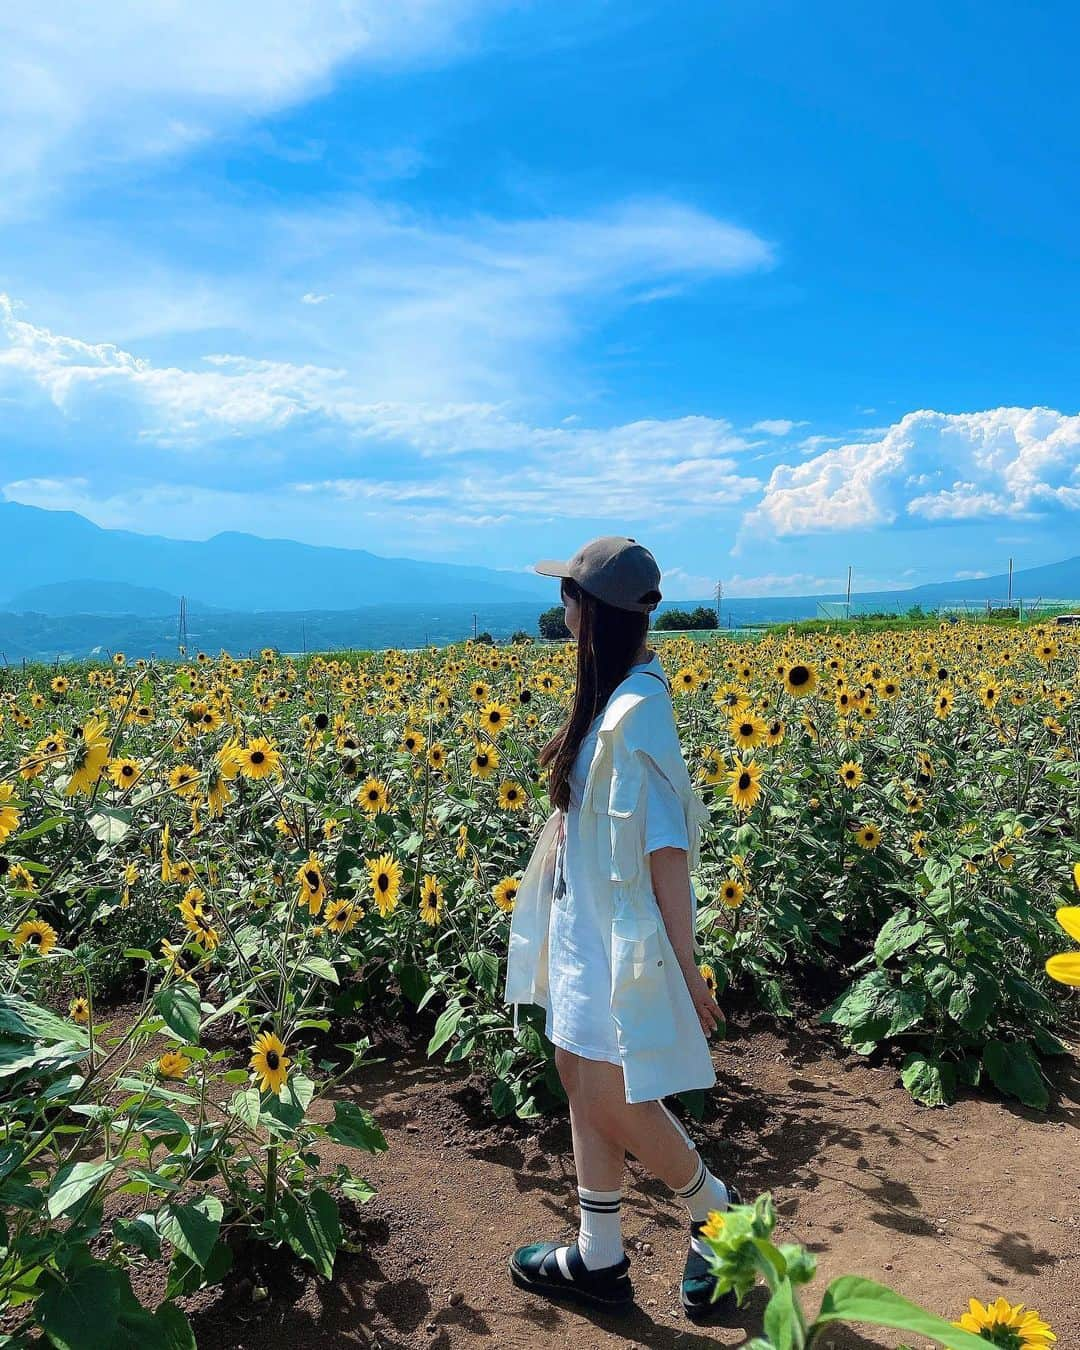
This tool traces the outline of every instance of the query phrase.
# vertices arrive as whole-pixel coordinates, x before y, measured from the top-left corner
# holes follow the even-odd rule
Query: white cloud
[[[307,292],[301,298],[302,303],[316,306],[325,303],[328,299],[332,298],[330,294],[320,294],[311,292]]]
[[[751,432],[760,432],[779,437],[788,436],[795,428],[808,425],[807,421],[796,421],[785,419],[763,419],[753,424],[750,428]]]
[[[991,574],[983,570],[965,570],[955,571],[954,578],[959,580],[970,579],[978,579],[985,578]]]
[[[256,249],[268,276],[250,281],[265,310],[247,314],[245,326],[275,334],[277,351],[290,337],[308,351],[325,350],[334,364],[298,364],[223,353],[173,366],[157,365],[117,345],[61,336],[22,317],[8,299],[0,295],[0,372],[35,382],[60,406],[73,410],[75,397],[105,396],[137,402],[143,410],[145,436],[170,444],[282,425],[314,415],[334,417],[366,433],[406,434],[445,448],[451,422],[466,428],[459,448],[467,448],[479,421],[487,438],[495,425],[514,421],[503,411],[508,402],[538,401],[544,394],[574,396],[570,383],[549,371],[553,351],[651,277],[725,275],[768,264],[770,247],[754,235],[677,203],[639,199],[582,218],[560,217],[511,221],[474,220],[438,226],[364,201],[323,214],[287,214],[265,223],[268,247]],[[276,279],[324,255],[339,272],[332,289],[306,292],[304,329],[289,334],[287,312],[275,303]],[[322,295],[343,297],[324,320]],[[709,429],[709,419],[686,419],[686,425]],[[499,430],[494,446],[511,443]]]
[[[384,67],[417,60],[436,61],[457,57],[465,46],[469,19],[497,6],[497,0],[359,0],[330,4],[299,4],[292,0],[184,0],[142,0],[137,4],[86,4],[78,0],[56,0],[44,7],[29,0],[8,0],[0,10],[0,170],[8,191],[32,192],[62,166],[87,170],[95,161],[165,154],[323,91],[340,67],[360,63]]]
[[[784,574],[770,573],[753,576],[745,576],[737,573],[724,580],[724,594],[726,598],[755,597],[773,595],[799,595],[843,591],[847,577],[823,576],[801,572]]]
[[[984,519],[993,516],[1028,518],[1048,509],[1080,510],[1080,418],[1045,408],[1002,408],[967,414],[947,414],[924,410],[907,414],[874,442],[846,444],[826,451],[798,465],[779,465],[774,469],[761,501],[743,519],[749,529],[784,536],[889,526],[902,517],[927,521]],[[912,487],[927,489],[912,495]]]

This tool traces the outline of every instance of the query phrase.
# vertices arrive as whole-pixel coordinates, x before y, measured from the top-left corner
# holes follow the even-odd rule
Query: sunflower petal
[[[1080,952],[1067,952],[1054,955],[1047,959],[1045,966],[1046,973],[1052,978],[1064,984],[1080,987]]]
[[[1080,941],[1080,906],[1065,906],[1057,909],[1055,916],[1060,926],[1075,940]]]

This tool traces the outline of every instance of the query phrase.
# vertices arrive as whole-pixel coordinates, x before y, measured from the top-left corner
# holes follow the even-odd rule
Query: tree
[[[572,635],[565,623],[565,608],[561,605],[557,605],[541,613],[538,620],[539,633],[542,638],[560,640],[568,640]]]

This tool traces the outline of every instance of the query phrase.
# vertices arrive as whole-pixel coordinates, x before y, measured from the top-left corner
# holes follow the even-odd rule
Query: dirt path
[[[894,1068],[838,1060],[822,1029],[782,1026],[762,1015],[730,1019],[727,1039],[714,1048],[718,1077],[703,1123],[686,1121],[707,1162],[720,1177],[736,1179],[746,1198],[771,1188],[779,1211],[778,1241],[801,1241],[819,1255],[819,1271],[805,1304],[813,1310],[830,1279],[851,1272],[879,1279],[943,1316],[958,1317],[971,1295],[987,1302],[1000,1295],[1036,1308],[1058,1332],[1057,1350],[1080,1345],[1080,1063],[1058,1060],[1053,1077],[1060,1096],[1047,1116],[970,1091],[951,1109],[920,1108],[905,1094]],[[686,1211],[631,1159],[624,1182],[623,1227],[639,1309],[621,1321],[559,1307],[511,1286],[505,1264],[513,1247],[535,1240],[570,1241],[576,1234],[576,1195],[568,1118],[531,1128],[522,1122],[492,1123],[477,1083],[464,1072],[387,1044],[388,1062],[371,1067],[347,1096],[374,1112],[390,1143],[389,1153],[359,1161],[380,1194],[359,1212],[363,1252],[340,1255],[329,1287],[280,1258],[267,1259],[261,1279],[270,1296],[253,1303],[247,1277],[186,1300],[201,1350],[330,1347],[572,1347],[740,1345],[760,1329],[765,1292],[759,1288],[725,1325],[693,1329],[679,1309],[678,1288],[686,1247]],[[847,1349],[898,1345],[903,1335],[864,1327],[865,1336],[841,1328],[826,1344]]]

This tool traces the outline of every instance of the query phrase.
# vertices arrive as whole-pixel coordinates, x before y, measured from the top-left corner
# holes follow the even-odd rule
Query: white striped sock
[[[674,1189],[674,1194],[678,1195],[686,1204],[693,1222],[701,1222],[707,1219],[709,1212],[713,1210],[725,1211],[729,1203],[729,1195],[725,1184],[709,1171],[703,1160],[699,1157],[697,1171],[685,1187]]]
[[[585,1265],[592,1271],[620,1262],[624,1254],[621,1230],[621,1190],[599,1191],[579,1186],[580,1224],[578,1247]]]

